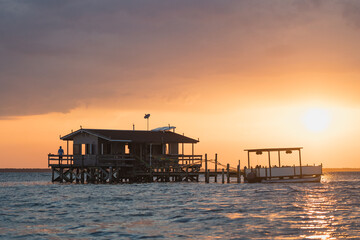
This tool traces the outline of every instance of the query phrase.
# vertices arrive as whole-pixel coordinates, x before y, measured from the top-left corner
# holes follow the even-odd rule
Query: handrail
[[[52,154],[48,154],[48,166],[50,166],[52,164],[56,164],[61,165],[66,163],[63,163],[65,160],[67,165],[73,165],[73,155],[60,155]],[[53,162],[56,161],[55,163]]]
[[[202,155],[191,155],[173,154],[169,154],[165,155],[157,155],[153,156],[154,161],[158,161],[166,163],[173,163],[190,166],[193,165],[201,165],[202,161]]]
[[[116,164],[125,163],[125,165],[127,161],[135,161],[137,158],[131,154],[119,154],[97,155],[66,155],[48,154],[48,166],[53,165],[74,165],[74,157],[81,157],[83,162],[87,156],[96,158],[96,165],[100,163],[108,162],[112,162]],[[161,162],[173,164],[178,164],[190,166],[193,165],[201,165],[202,161],[202,155],[193,155],[171,154],[165,155],[158,155],[152,156],[153,162]]]

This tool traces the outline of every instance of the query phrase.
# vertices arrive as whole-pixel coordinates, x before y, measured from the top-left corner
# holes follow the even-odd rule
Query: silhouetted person
[[[59,160],[63,160],[62,159],[64,152],[61,146],[60,145],[59,151],[58,149]]]

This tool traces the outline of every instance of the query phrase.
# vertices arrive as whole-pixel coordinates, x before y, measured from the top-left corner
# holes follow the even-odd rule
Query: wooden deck
[[[198,182],[202,163],[202,155],[169,155],[153,156],[150,163],[128,154],[124,155],[99,155],[95,156],[77,155],[65,155],[61,156],[52,154],[48,154],[48,165],[52,170],[52,182],[103,183],[114,183],[153,182],[186,181]]]

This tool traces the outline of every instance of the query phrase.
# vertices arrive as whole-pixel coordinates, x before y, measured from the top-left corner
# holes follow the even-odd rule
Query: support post
[[[192,159],[194,159],[194,143],[192,143]]]
[[[52,168],[52,182],[54,182],[54,168],[52,166],[51,170]]]
[[[109,183],[112,183],[113,181],[113,168],[111,167],[109,167]]]
[[[76,168],[76,183],[79,183],[79,168]]]
[[[249,151],[247,152],[248,156],[248,168],[250,168],[250,155]]]
[[[64,168],[60,167],[60,178],[59,179],[62,184],[64,178],[63,169]]]
[[[84,170],[82,167],[80,171],[81,171],[81,180],[80,180],[83,185],[85,181],[84,182],[85,178],[84,180]]]
[[[240,165],[238,165],[237,168],[237,183],[240,183]]]
[[[184,155],[184,143],[182,143],[182,155]],[[184,137],[184,132],[183,135]]]
[[[230,183],[230,166],[231,165],[227,164],[227,183]]]
[[[150,143],[150,151],[149,156],[150,160],[149,158],[150,171],[151,170],[152,166],[152,143]]]
[[[271,164],[270,155],[270,151],[268,151],[268,159],[269,165],[269,169],[270,179],[272,177],[271,170]]]
[[[300,171],[300,176],[302,179],[302,169],[301,156],[301,151],[299,148],[299,157]]]
[[[215,177],[214,181],[216,184],[217,180],[217,174],[218,176],[217,169],[217,152],[215,155]]]
[[[224,167],[222,170],[222,184],[226,183],[225,182],[225,178],[224,175],[225,175],[224,171]]]
[[[278,161],[279,167],[281,167],[280,156],[280,151],[278,151]]]
[[[207,154],[205,154],[205,183],[208,183],[208,171],[207,158]]]

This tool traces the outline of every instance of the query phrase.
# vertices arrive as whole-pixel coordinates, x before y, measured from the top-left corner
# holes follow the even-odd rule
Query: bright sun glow
[[[324,109],[311,109],[307,111],[304,116],[303,121],[307,129],[308,129],[314,132],[319,132],[323,131],[328,128],[330,121],[330,115],[328,111]]]

